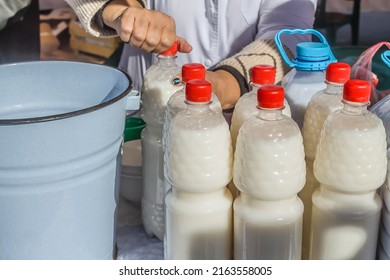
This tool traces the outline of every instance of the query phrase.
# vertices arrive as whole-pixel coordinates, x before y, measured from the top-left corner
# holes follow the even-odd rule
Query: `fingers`
[[[192,50],[192,46],[184,39],[176,36],[176,28],[174,19],[166,14],[156,11],[141,8],[129,7],[123,10],[121,15],[117,17],[116,23],[113,25],[122,41],[127,43],[136,48],[149,52],[161,53],[171,47],[176,40],[177,40],[179,44],[178,52],[188,53]]]

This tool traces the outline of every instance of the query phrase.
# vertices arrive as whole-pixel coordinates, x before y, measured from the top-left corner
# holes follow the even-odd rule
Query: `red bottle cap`
[[[186,100],[192,102],[208,102],[211,100],[212,92],[212,87],[211,83],[203,79],[193,79],[195,80],[191,80],[186,83],[185,91],[186,95]]]
[[[177,54],[178,48],[178,43],[176,40],[173,45],[170,48],[165,51],[160,53],[160,55],[167,56],[173,56]]]
[[[350,78],[351,71],[351,67],[349,64],[342,62],[333,62],[335,63],[331,63],[327,66],[326,73],[326,80],[330,82],[337,83],[343,83],[347,82]]]
[[[278,108],[282,108],[284,105],[284,89],[282,86],[276,85],[266,85],[262,86],[258,89],[257,94],[258,107],[263,108],[274,108],[274,109]]]
[[[206,71],[205,66],[199,63],[187,63],[182,66],[182,81],[184,82],[188,82],[189,80],[196,79],[205,79]]]
[[[255,65],[251,70],[251,81],[256,84],[264,84],[262,85],[270,84],[274,84],[275,82],[276,71],[274,66],[263,64],[258,64],[260,65]]]
[[[347,101],[354,102],[368,102],[370,98],[371,90],[371,86],[370,82],[363,80],[352,79],[352,80],[347,81],[344,86],[343,93],[343,99]]]

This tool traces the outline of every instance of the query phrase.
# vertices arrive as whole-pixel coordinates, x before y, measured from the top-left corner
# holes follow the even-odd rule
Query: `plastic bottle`
[[[285,96],[290,106],[292,119],[293,118],[301,129],[302,128],[305,111],[308,104],[312,96],[319,91],[325,88],[325,71],[328,64],[336,61],[329,45],[324,36],[318,31],[311,29],[302,30],[300,29],[291,30],[285,29],[280,31],[276,34],[275,39],[278,49],[284,60],[289,66],[293,68],[282,80],[282,85],[285,90]],[[281,42],[280,37],[283,34],[288,34],[292,35],[297,34],[312,34],[317,36],[321,42],[301,42],[296,45],[296,57],[291,60],[288,57]]]
[[[303,141],[298,125],[289,117],[282,114],[284,99],[284,91],[281,86],[271,85],[266,85],[258,88],[258,114],[246,120],[243,124],[238,135],[234,157],[233,180],[240,192],[234,203],[234,259],[279,259],[301,259],[301,245],[303,204],[296,194],[303,188],[305,181],[305,165]]]
[[[163,162],[163,149],[162,144],[164,115],[167,103],[172,94],[182,87],[179,77],[180,73],[180,67],[176,64],[177,42],[171,48],[157,56],[157,63],[151,66],[145,73],[141,93],[141,102],[142,100],[141,115],[142,119],[146,122],[146,127],[141,134],[142,156],[143,167],[142,170],[142,184],[143,188],[141,208],[142,212],[142,220],[146,233],[150,236],[156,236],[158,239],[163,240],[164,231],[164,198],[165,192],[164,187]]]
[[[187,63],[182,66],[181,72],[182,76],[181,80],[184,86],[184,87],[173,94],[168,101],[164,117],[163,134],[163,150],[165,153],[166,139],[168,133],[169,125],[173,117],[180,111],[186,109],[185,96],[185,85],[189,80],[196,79],[205,79],[206,72],[205,65],[198,63]],[[213,92],[212,97],[212,103],[210,104],[210,108],[217,112],[222,113],[222,107],[219,100],[217,96]],[[165,179],[165,192],[167,192],[171,187]]]
[[[306,159],[306,182],[304,187],[298,196],[302,199],[305,208],[303,222],[302,258],[303,259],[308,259],[311,215],[312,204],[311,200],[313,192],[320,185],[314,176],[313,169],[313,164],[317,147],[319,141],[322,128],[326,118],[333,112],[343,108],[342,98],[343,86],[350,79],[351,67],[349,64],[341,62],[333,62],[328,65],[326,70],[325,89],[318,92],[312,97],[307,107],[304,118],[302,133]]]
[[[204,80],[191,80],[186,85],[186,97],[187,109],[181,111],[174,116],[170,124],[165,157],[167,165],[167,177],[173,188],[166,194],[166,223],[165,246],[165,259],[232,259],[232,196],[226,187],[232,176],[232,164],[233,160],[231,140],[228,124],[223,116],[210,109],[210,103],[212,90],[210,83]]]
[[[325,121],[314,162],[314,173],[321,186],[314,191],[312,198],[313,205],[312,212],[309,259],[375,259],[377,244],[377,239],[382,202],[376,191],[382,185],[386,177],[387,164],[386,149],[386,135],[382,121],[367,109],[369,102],[371,87],[369,82],[361,80],[350,80],[344,84],[343,95],[344,108],[333,113]]]
[[[234,149],[238,133],[241,126],[244,121],[250,117],[254,115],[258,114],[257,101],[257,89],[263,85],[274,84],[275,80],[276,71],[274,66],[270,65],[263,64],[259,64],[254,66],[251,70],[251,91],[248,92],[242,95],[237,102],[234,109],[231,122],[231,134],[232,138],[233,148]],[[287,100],[284,100],[284,108],[282,113],[288,116],[291,116],[290,108],[288,104]]]

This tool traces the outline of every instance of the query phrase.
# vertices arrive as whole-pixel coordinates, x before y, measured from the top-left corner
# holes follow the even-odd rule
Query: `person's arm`
[[[291,70],[284,61],[281,56],[274,41],[274,37],[276,33],[283,29],[305,29],[312,28],[313,24],[316,5],[316,0],[270,0],[264,2],[259,13],[259,19],[257,25],[258,32],[255,41],[245,47],[238,53],[218,63],[213,72],[209,71],[206,74],[212,83],[216,94],[219,98],[224,109],[232,108],[235,104],[241,95],[249,91],[250,75],[250,71],[252,67],[258,64],[266,64],[273,65],[276,69],[276,83],[279,83],[286,74]],[[304,40],[310,40],[310,36],[289,36],[284,39],[285,44],[284,48],[288,56],[292,58],[295,48],[297,42]]]
[[[173,41],[178,41],[179,45],[178,51],[183,52],[190,52],[192,49],[191,45],[183,38],[177,36],[176,31],[175,22],[173,18],[161,12],[152,10],[145,8],[145,2],[140,0],[113,0],[109,1],[105,0],[88,1],[84,0],[66,0],[75,11],[82,24],[88,32],[96,36],[108,36],[119,35],[124,42],[129,44],[146,52],[154,52],[159,53],[166,50],[173,45]]]

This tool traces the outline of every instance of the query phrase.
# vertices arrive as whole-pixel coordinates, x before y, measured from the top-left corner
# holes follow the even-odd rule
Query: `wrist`
[[[131,7],[138,8],[144,8],[144,3],[140,0],[112,0],[110,1],[109,1],[102,7],[101,12],[103,23],[108,26],[112,28],[115,28],[115,23],[121,16],[124,12],[126,10]]]

